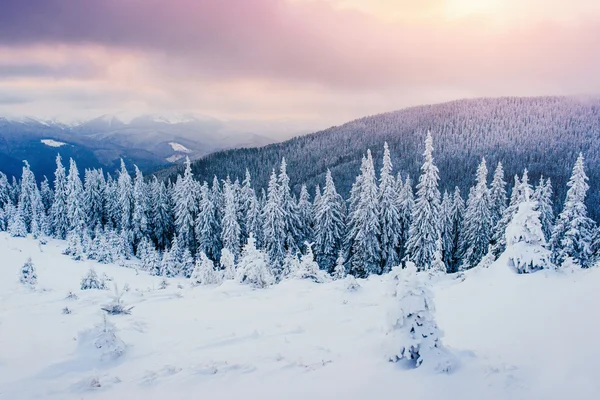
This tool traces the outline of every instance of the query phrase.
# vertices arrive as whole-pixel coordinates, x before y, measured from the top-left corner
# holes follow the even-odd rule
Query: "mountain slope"
[[[243,177],[245,168],[249,168],[258,187],[265,187],[272,168],[276,169],[283,156],[288,163],[288,172],[293,184],[307,183],[311,187],[318,183],[322,184],[327,167],[331,169],[338,189],[346,195],[358,172],[362,155],[370,148],[380,165],[385,140],[389,144],[395,171],[416,178],[422,161],[423,144],[426,131],[431,129],[434,139],[434,157],[440,172],[442,188],[452,190],[457,184],[465,196],[473,182],[477,164],[484,155],[492,169],[499,160],[504,163],[507,181],[512,185],[512,176],[529,167],[530,180],[537,180],[542,173],[552,179],[558,207],[564,197],[566,184],[578,152],[583,151],[590,178],[591,189],[589,199],[593,217],[600,215],[600,100],[563,97],[539,97],[535,98],[505,98],[462,100],[441,104],[416,107],[360,119],[319,132],[262,148],[230,150],[212,154],[193,163],[193,171],[199,179],[210,181],[215,174],[222,179],[228,174],[234,177]]]

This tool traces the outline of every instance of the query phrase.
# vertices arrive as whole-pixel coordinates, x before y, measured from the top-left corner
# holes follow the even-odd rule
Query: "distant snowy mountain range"
[[[195,159],[219,150],[244,147],[255,147],[274,143],[275,140],[254,132],[276,133],[276,130],[263,130],[258,124],[255,128],[250,125],[242,127],[238,124],[207,117],[197,117],[190,115],[160,115],[152,114],[137,117],[128,121],[113,115],[103,115],[94,119],[66,123],[58,120],[48,120],[29,117],[0,117],[0,170],[10,176],[21,174],[22,160],[28,159],[36,176],[51,175],[55,168],[54,159],[59,151],[64,158],[73,157],[81,168],[102,167],[107,171],[114,171],[122,157],[131,168],[134,163],[146,171],[152,171],[182,161],[186,156]]]

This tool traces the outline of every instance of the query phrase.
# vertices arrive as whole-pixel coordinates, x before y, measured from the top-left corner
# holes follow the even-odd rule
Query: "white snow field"
[[[406,369],[385,359],[387,320],[393,286],[389,276],[377,276],[358,281],[361,286],[356,292],[348,291],[344,280],[321,284],[299,280],[287,281],[267,289],[255,289],[229,281],[219,286],[191,287],[187,279],[172,279],[166,289],[158,290],[161,279],[130,268],[73,260],[60,254],[66,243],[52,239],[43,247],[32,239],[17,239],[0,232],[0,399],[396,399],[600,399],[600,356],[598,311],[600,279],[599,268],[562,272],[543,271],[519,276],[508,268],[504,257],[490,267],[471,270],[461,279],[451,275],[433,279],[437,324],[445,331],[444,344],[456,354],[461,363],[451,374],[436,373],[425,367]],[[127,346],[119,358],[110,358],[94,345],[97,331],[88,331],[104,321],[101,307],[112,300],[113,290],[79,290],[80,280],[90,267],[113,278],[120,288],[130,286],[122,301],[133,307],[131,315],[108,315],[107,321],[116,325],[118,337]],[[20,284],[17,273],[30,255],[37,271],[38,281],[34,289]],[[79,298],[66,299],[69,290]],[[73,314],[61,313],[66,306]]]
[[[61,147],[65,145],[66,145],[66,143],[57,141],[52,139],[42,139],[41,142],[42,143],[50,147]]]

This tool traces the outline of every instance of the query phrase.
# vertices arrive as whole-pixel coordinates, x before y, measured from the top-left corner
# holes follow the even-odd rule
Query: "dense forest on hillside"
[[[372,151],[376,169],[380,168],[384,141],[388,143],[395,170],[405,177],[408,173],[413,178],[418,176],[421,163],[422,146],[427,130],[431,130],[435,144],[436,162],[440,170],[441,190],[451,191],[457,185],[465,194],[474,182],[473,172],[484,156],[490,166],[502,161],[508,180],[513,176],[528,167],[531,181],[537,181],[541,175],[551,178],[555,190],[554,199],[555,210],[560,209],[566,193],[566,183],[571,173],[572,166],[580,150],[585,155],[591,189],[588,198],[591,216],[597,219],[600,215],[600,133],[600,100],[560,97],[512,98],[461,100],[442,104],[421,106],[363,118],[316,133],[260,148],[230,150],[212,154],[193,163],[192,170],[197,179],[211,181],[214,175],[220,178],[243,179],[246,167],[250,171],[257,189],[266,188],[272,169],[277,167],[282,158],[287,158],[292,189],[298,194],[302,183],[306,183],[311,194],[316,184],[323,185],[326,171],[330,168],[339,192],[346,198],[360,168],[361,157],[368,148]]]

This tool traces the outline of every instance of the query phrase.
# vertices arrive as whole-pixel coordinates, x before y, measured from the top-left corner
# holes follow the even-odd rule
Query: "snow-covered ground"
[[[17,239],[0,232],[0,398],[5,399],[242,399],[378,399],[382,398],[445,399],[599,399],[600,346],[595,342],[600,333],[597,309],[600,299],[600,269],[559,273],[543,271],[526,276],[511,272],[503,258],[489,268],[468,271],[464,280],[450,276],[439,278],[433,284],[438,325],[445,331],[444,344],[457,354],[461,365],[451,374],[436,374],[425,368],[409,370],[385,361],[386,325],[393,287],[388,275],[359,280],[361,288],[354,292],[346,290],[346,281],[318,284],[307,281],[287,281],[267,289],[255,289],[229,281],[220,286],[191,287],[186,279],[172,279],[167,289],[158,289],[161,279],[133,269],[73,260],[60,254],[66,243],[53,240],[43,247],[32,239]],[[80,280],[91,266],[113,278],[120,287],[129,286],[122,299],[133,308],[131,315],[108,316],[108,321],[116,324],[118,337],[127,345],[124,354],[115,360],[103,358],[86,331],[103,322],[101,307],[112,299],[113,290],[79,290]],[[17,272],[30,255],[37,270],[38,284],[33,290],[19,283]],[[75,293],[79,299],[66,299],[69,290]],[[62,314],[63,307],[71,308],[73,314]]]
[[[185,153],[189,153],[192,151],[190,150],[181,144],[180,144],[176,142],[170,142],[169,144],[173,150],[173,151]]]
[[[42,139],[41,142],[42,143],[50,147],[60,147],[66,145],[66,143],[57,141],[52,139]]]

